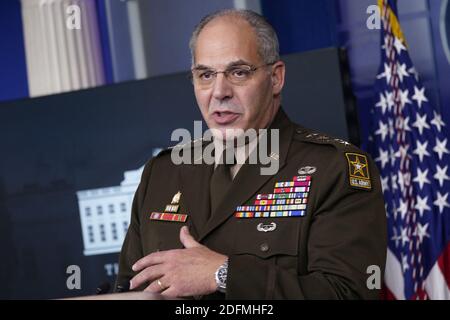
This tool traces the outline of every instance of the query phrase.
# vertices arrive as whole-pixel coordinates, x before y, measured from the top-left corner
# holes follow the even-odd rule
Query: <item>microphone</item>
[[[129,281],[124,281],[120,283],[116,286],[116,292],[118,293],[127,292],[129,291],[130,285]]]
[[[96,293],[97,295],[109,293],[111,286],[109,282],[103,282],[103,283],[99,285],[96,289]]]

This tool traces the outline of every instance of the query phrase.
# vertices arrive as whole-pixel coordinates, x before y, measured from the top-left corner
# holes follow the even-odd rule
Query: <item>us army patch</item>
[[[351,187],[367,190],[371,190],[372,189],[370,177],[367,157],[364,155],[356,153],[344,153],[347,159],[349,170],[349,183]]]

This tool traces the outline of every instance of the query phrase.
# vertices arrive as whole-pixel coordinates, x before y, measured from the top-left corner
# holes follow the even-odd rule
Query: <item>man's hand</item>
[[[140,271],[130,282],[130,290],[148,282],[151,284],[144,291],[158,292],[169,297],[181,297],[203,295],[209,294],[215,292],[217,288],[215,280],[215,272],[218,268],[227,258],[226,256],[213,251],[197,242],[190,234],[187,227],[183,226],[180,231],[180,240],[186,249],[178,249],[156,252],[148,255],[139,260],[133,265],[132,269],[136,272]]]

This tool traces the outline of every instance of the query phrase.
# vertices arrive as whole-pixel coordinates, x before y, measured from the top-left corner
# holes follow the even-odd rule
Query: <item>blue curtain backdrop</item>
[[[9,100],[27,97],[28,93],[25,52],[23,37],[21,12],[19,0],[5,0],[0,2],[0,101]]]

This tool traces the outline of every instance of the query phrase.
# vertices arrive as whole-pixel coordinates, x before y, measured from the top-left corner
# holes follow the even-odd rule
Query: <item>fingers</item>
[[[190,234],[187,226],[183,226],[180,230],[180,240],[182,244],[183,244],[185,248],[189,248],[198,247],[202,245],[196,241]]]
[[[164,274],[164,269],[162,264],[158,264],[160,265],[156,265],[149,267],[148,267],[139,273],[130,280],[130,290],[131,290],[140,286],[144,283],[148,282],[152,282],[157,279],[163,276]]]
[[[158,251],[160,252],[155,252],[148,255],[144,257],[139,260],[132,266],[132,270],[136,272],[137,272],[145,268],[149,267],[153,265],[159,264],[163,262],[164,258],[166,252],[162,251]]]
[[[168,288],[162,292],[161,291],[161,295],[162,295],[168,298],[177,298],[178,296],[178,294],[173,286]]]
[[[161,277],[157,279],[156,279],[150,283],[150,284],[144,291],[152,292],[157,293],[161,293],[164,291],[168,290],[170,287],[170,285],[168,285],[168,281],[167,277]]]
[[[167,284],[170,281],[165,277],[159,278],[161,279],[156,280],[149,285],[144,291],[152,292],[155,293],[159,293],[163,296],[169,298],[177,298],[179,295],[175,287]]]

